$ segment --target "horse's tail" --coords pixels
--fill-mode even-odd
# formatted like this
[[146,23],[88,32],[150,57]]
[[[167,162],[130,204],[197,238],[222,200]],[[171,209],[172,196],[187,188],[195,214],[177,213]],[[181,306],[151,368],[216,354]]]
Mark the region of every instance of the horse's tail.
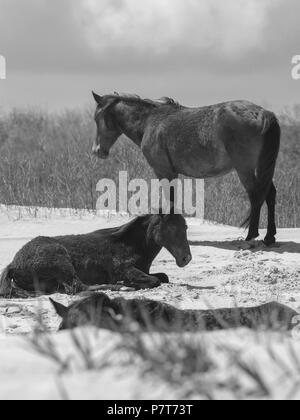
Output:
[[[270,190],[274,176],[277,159],[279,154],[281,139],[281,128],[278,120],[274,113],[266,111],[264,117],[264,123],[262,133],[264,140],[258,163],[256,174],[256,185],[254,191],[257,205],[262,206],[266,199]],[[251,216],[250,214],[249,216],[243,224],[242,227],[249,227]]]
[[5,268],[1,275],[0,280],[0,296],[4,296],[5,297],[10,295],[11,294],[12,284],[12,270],[10,264],[9,266]]

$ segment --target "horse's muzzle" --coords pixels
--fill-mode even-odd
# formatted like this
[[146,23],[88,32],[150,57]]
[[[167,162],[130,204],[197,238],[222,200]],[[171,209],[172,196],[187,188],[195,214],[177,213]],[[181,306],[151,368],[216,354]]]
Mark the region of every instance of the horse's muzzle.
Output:
[[109,153],[108,152],[103,150],[100,145],[95,145],[92,150],[93,154],[99,158],[100,159],[107,159],[109,157]]
[[177,260],[177,265],[181,268],[183,268],[187,266],[192,260],[192,256],[190,254],[186,256]]

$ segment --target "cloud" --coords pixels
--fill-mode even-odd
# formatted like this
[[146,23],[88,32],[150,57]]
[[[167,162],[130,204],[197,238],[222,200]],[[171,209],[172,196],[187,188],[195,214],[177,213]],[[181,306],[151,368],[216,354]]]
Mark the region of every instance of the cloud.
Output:
[[268,22],[268,14],[271,8],[284,0],[254,0],[248,1],[236,0],[102,0],[79,0],[80,7],[76,7],[76,16],[81,23],[89,44],[95,49],[102,52],[111,49],[133,49],[139,53],[163,55],[168,53],[175,49],[184,49],[196,52],[212,52],[216,55],[220,54],[228,56],[243,55],[253,50],[261,48],[265,29]]
[[29,69],[37,72],[42,71],[57,71],[74,69],[74,71],[82,68],[82,63],[87,61],[91,62],[91,55],[90,50],[83,35],[81,26],[72,18],[73,14],[73,7],[74,0],[0,0],[0,53],[6,56],[8,64],[8,69],[20,70]]
[[9,76],[14,71],[26,71],[51,74],[55,73],[96,75],[113,74],[117,80],[127,74],[143,75],[147,73],[156,75],[157,80],[167,74],[190,72],[196,75],[194,83],[198,83],[202,76],[213,74],[217,75],[248,74],[282,70],[289,72],[291,56],[298,54],[300,32],[298,20],[300,5],[300,0],[118,0],[5,0],[0,0],[0,54],[6,56]]
[[0,0],[0,54],[7,58],[7,80],[0,82],[0,106],[33,103],[64,107],[91,101],[90,89],[96,89],[103,93],[115,90],[135,92],[147,97],[173,96],[183,103],[197,105],[238,98],[247,98],[256,102],[262,99],[279,104],[299,101],[299,88],[291,78],[291,57],[300,53],[299,0],[90,0]]

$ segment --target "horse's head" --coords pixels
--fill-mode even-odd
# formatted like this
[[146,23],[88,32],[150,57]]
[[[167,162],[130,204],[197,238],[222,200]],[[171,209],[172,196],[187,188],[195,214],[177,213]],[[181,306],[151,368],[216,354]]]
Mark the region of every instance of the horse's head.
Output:
[[112,96],[105,96],[101,97],[93,92],[94,99],[96,100],[97,106],[95,116],[95,120],[97,127],[97,134],[95,142],[93,146],[93,152],[98,158],[103,159],[107,159],[109,155],[110,150],[122,133],[116,122],[112,111],[113,107],[117,104],[119,100],[118,97]]
[[177,265],[181,268],[187,266],[191,262],[192,258],[191,252],[187,237],[187,225],[183,216],[174,214],[168,215],[160,215],[156,217],[153,217],[153,222],[150,228],[152,232],[151,233],[156,243],[160,246],[167,249],[173,256],[176,260]]
[[116,330],[121,327],[121,322],[114,311],[111,299],[103,293],[95,293],[83,300],[76,302],[69,307],[67,307],[51,299],[50,301],[54,307],[56,312],[62,319],[59,330],[65,330],[87,325],[92,325],[108,329]]

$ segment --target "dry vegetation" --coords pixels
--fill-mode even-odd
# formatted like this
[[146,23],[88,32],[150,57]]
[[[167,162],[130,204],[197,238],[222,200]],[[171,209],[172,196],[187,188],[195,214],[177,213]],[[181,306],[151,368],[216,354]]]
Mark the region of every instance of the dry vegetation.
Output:
[[[164,385],[176,395],[178,399],[206,399],[210,400],[227,399],[239,400],[252,399],[274,400],[279,398],[285,400],[298,399],[300,390],[300,362],[297,343],[293,343],[289,335],[278,333],[262,331],[256,333],[241,329],[237,331],[234,341],[231,331],[227,333],[230,339],[217,335],[211,336],[207,334],[177,334],[153,333],[150,325],[147,333],[142,334],[134,328],[123,335],[115,332],[111,337],[112,342],[108,349],[103,348],[103,336],[95,330],[87,328],[66,332],[69,336],[68,352],[63,352],[58,337],[47,333],[47,328],[41,324],[32,336],[27,338],[32,350],[41,356],[54,362],[57,367],[57,386],[62,399],[71,399],[72,390],[63,386],[64,380],[69,374],[86,371],[102,373],[106,370],[116,366],[122,367],[123,374],[130,375],[130,371],[138,370],[140,379]],[[251,357],[251,347],[254,352]]]
[[[136,147],[125,138],[121,139],[115,147],[111,158],[107,161],[97,161],[91,154],[91,147],[95,133],[92,111],[70,111],[58,115],[45,113],[40,111],[28,111],[14,110],[9,114],[0,118],[0,175],[2,181],[0,187],[0,203],[31,206],[83,208],[94,209],[97,201],[96,184],[101,178],[117,178],[119,170],[128,170],[131,178],[139,178],[152,179],[152,172]],[[276,177],[276,182],[279,192],[277,217],[279,227],[300,227],[300,180],[299,169],[300,147],[300,118],[296,108],[293,117],[282,118],[283,131],[281,152]],[[206,181],[206,218],[218,222],[239,226],[248,208],[248,201],[246,195],[235,174],[232,174],[224,178]]]

